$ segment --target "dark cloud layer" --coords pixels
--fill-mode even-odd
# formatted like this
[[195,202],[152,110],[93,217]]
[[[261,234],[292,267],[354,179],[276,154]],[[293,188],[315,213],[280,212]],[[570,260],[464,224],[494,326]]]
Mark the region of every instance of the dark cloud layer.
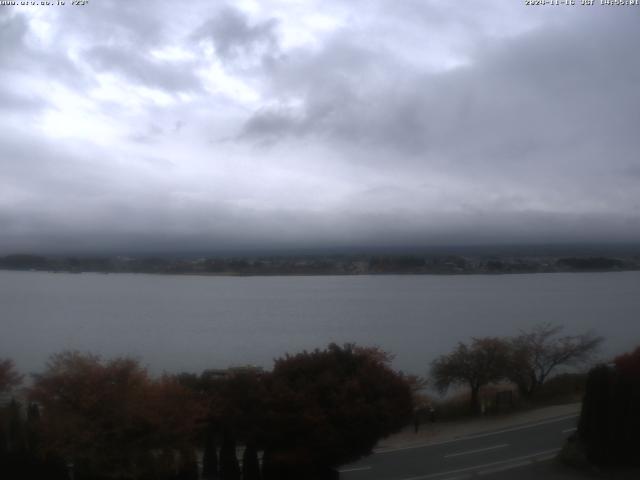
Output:
[[85,59],[94,67],[97,72],[117,72],[134,82],[171,91],[185,91],[200,90],[201,85],[198,79],[191,71],[195,65],[190,62],[183,62],[181,66],[174,63],[164,62],[151,59],[136,51],[128,51],[116,46],[97,46],[87,50],[84,54]]
[[510,2],[488,1],[484,7],[445,7],[439,2],[370,2],[287,4],[276,1],[214,6],[199,0],[177,11],[171,2],[157,2],[152,10],[133,2],[104,1],[84,9],[0,9],[0,110],[0,251],[33,250],[211,250],[260,247],[274,248],[497,243],[640,242],[640,185],[639,180],[640,60],[635,50],[640,40],[639,9],[583,8],[531,11]]
[[254,53],[260,50],[271,52],[278,49],[278,44],[276,32],[277,22],[274,18],[251,25],[247,16],[234,8],[227,7],[203,24],[194,34],[194,39],[210,38],[214,44],[217,54],[224,59],[232,59],[240,55]]
[[295,109],[280,105],[259,110],[245,123],[243,138],[276,140],[305,135],[330,136],[335,140],[372,143],[410,155],[406,157],[452,154],[465,162],[546,162],[545,157],[565,157],[567,148],[581,155],[581,145],[597,137],[598,146],[617,158],[620,145],[630,154],[636,146],[635,130],[640,96],[634,93],[640,73],[640,61],[634,50],[640,38],[636,17],[616,17],[614,21],[584,21],[568,30],[553,28],[537,30],[507,43],[495,41],[468,65],[444,73],[428,74],[402,67],[390,53],[378,54],[361,45],[350,44],[348,38],[335,39],[317,53],[300,52],[280,65],[272,78],[274,93],[286,104],[287,96],[294,95],[303,99],[302,105]]

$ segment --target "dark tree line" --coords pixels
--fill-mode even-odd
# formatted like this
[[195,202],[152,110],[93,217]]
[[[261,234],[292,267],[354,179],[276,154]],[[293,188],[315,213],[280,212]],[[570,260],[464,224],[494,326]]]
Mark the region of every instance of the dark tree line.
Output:
[[527,254],[521,258],[505,255],[487,257],[481,253],[468,256],[450,255],[397,255],[389,253],[372,256],[357,254],[335,255],[306,255],[186,258],[166,256],[106,257],[77,256],[65,257],[49,257],[27,254],[0,255],[0,269],[69,272],[132,272],[162,274],[287,275],[312,274],[316,275],[365,273],[372,274],[436,274],[493,273],[497,274],[572,271],[605,271],[636,270],[640,269],[639,257],[626,255],[620,258],[600,257],[575,257],[557,258]]
[[[47,478],[68,478],[70,470],[75,480],[129,479],[134,480],[194,480],[198,478],[228,480],[317,479],[334,478],[336,467],[370,452],[379,439],[396,431],[408,422],[413,409],[410,379],[390,369],[388,356],[379,350],[349,345],[332,345],[327,348],[279,358],[270,372],[250,368],[153,378],[136,360],[121,358],[105,361],[96,356],[71,352],[54,355],[43,372],[34,377],[33,385],[28,388],[23,407],[14,401],[0,411],[0,473],[9,472],[8,478],[29,478],[41,468],[48,470]],[[0,368],[0,390],[8,391],[19,384],[20,378],[10,362],[1,362]]]
[[[214,447],[209,446],[204,465],[219,465],[221,476],[234,480],[240,478],[235,455],[235,442],[244,444],[243,473],[245,479],[263,478],[267,480],[330,478],[335,467],[370,453],[378,440],[401,428],[409,421],[413,408],[410,378],[398,374],[389,367],[389,357],[382,351],[348,345],[340,346],[333,344],[326,349],[286,356],[277,360],[271,372],[240,370],[224,378],[207,371],[200,376],[183,375],[180,380],[208,401],[207,440],[209,445],[222,443],[218,459],[213,455]],[[258,467],[257,451],[262,452],[262,470]]]
[[[35,404],[29,404],[26,411],[20,403],[13,399],[5,405],[0,405],[0,477],[12,479],[27,478],[45,478],[53,480],[67,480],[67,466],[61,457],[46,452],[42,447],[40,408]],[[0,360],[0,398],[4,398],[22,383],[23,377],[16,371],[12,361],[8,360]]]
[[600,365],[592,369],[588,376],[584,400],[578,427],[577,438],[582,444],[587,458],[591,463],[604,466],[640,466],[640,442],[637,437],[640,430],[640,346],[634,352],[617,357],[612,365]]

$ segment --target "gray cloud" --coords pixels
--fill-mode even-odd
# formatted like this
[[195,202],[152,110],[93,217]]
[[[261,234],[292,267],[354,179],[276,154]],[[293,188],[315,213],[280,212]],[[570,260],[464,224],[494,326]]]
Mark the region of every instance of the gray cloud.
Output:
[[22,93],[10,93],[7,91],[0,91],[0,111],[5,110],[14,113],[26,110],[38,109],[43,107],[42,102],[32,97],[29,97]]
[[276,33],[277,22],[274,18],[252,24],[246,15],[233,7],[226,7],[198,28],[193,35],[194,39],[210,38],[213,43],[217,54],[224,59],[232,60],[241,55],[248,55],[261,54],[267,56],[273,55],[278,50],[279,46]]
[[138,51],[128,51],[121,47],[107,46],[95,46],[85,52],[83,57],[98,71],[116,72],[125,75],[130,81],[153,87],[158,87],[172,92],[200,90],[202,85],[193,71],[195,64],[187,61],[177,62],[160,61],[149,57]]
[[14,58],[15,52],[24,47],[23,41],[28,28],[28,23],[26,18],[22,15],[9,16],[5,8],[4,12],[0,10],[0,58],[4,62]]
[[351,2],[255,5],[252,12],[195,0],[188,9],[176,9],[172,2],[158,2],[155,9],[141,9],[137,3],[105,1],[85,9],[53,9],[45,15],[0,9],[0,80],[11,87],[0,92],[0,251],[149,248],[170,250],[265,247],[294,247],[584,241],[640,241],[640,201],[638,124],[640,61],[634,50],[639,41],[638,9],[567,9],[552,15],[490,1],[479,7],[442,6],[440,2],[408,1],[401,4]]
[[[635,134],[640,108],[640,95],[634,92],[640,72],[640,62],[632,50],[640,39],[636,25],[637,18],[633,15],[581,20],[567,29],[551,26],[524,34],[507,43],[496,40],[475,55],[470,64],[441,73],[426,73],[400,65],[389,52],[375,53],[363,46],[350,46],[341,38],[327,44],[321,52],[303,52],[281,64],[273,79],[273,88],[281,104],[258,110],[245,124],[239,139],[273,144],[294,137],[327,139],[361,151],[351,157],[378,168],[418,169],[425,166],[504,189],[519,189],[535,203],[558,203],[558,207],[583,209],[595,203],[608,206],[612,214],[634,208],[638,187],[628,186],[625,192],[618,189],[620,170],[638,164],[636,153],[640,148],[640,138]],[[296,108],[286,106],[290,95],[302,100]]]
[[[14,77],[16,75],[31,77],[39,76],[56,78],[67,82],[73,82],[80,87],[86,86],[86,80],[80,73],[64,51],[57,49],[40,49],[28,41],[30,26],[29,18],[20,12],[9,16],[7,6],[0,18],[0,63],[2,67],[0,71],[0,79],[5,83],[5,101],[9,95],[6,90],[21,90],[22,92],[15,95],[13,104],[19,108],[26,105],[33,106],[35,99],[41,92],[27,92],[30,86],[23,81],[16,81]],[[44,97],[41,102],[46,103]]]
[[[455,153],[456,157],[517,160],[541,150],[553,150],[568,145],[579,150],[587,134],[601,125],[616,124],[616,128],[602,128],[598,141],[607,142],[606,151],[613,152],[615,146],[635,141],[632,135],[640,96],[632,94],[640,72],[640,61],[632,52],[639,38],[635,17],[616,17],[615,21],[583,22],[566,31],[551,27],[526,34],[508,43],[497,41],[478,54],[471,64],[443,73],[427,74],[401,64],[388,52],[375,52],[363,45],[351,45],[345,37],[336,39],[319,52],[299,52],[280,64],[272,80],[274,93],[282,104],[260,109],[247,121],[242,133],[242,138],[283,137],[305,135],[329,135],[339,140],[372,142],[409,154]],[[286,107],[289,96],[301,99],[302,105],[294,109]]]
[[58,9],[51,14],[56,15],[55,20],[63,27],[64,32],[78,35],[97,43],[117,43],[145,50],[170,39],[175,42],[177,38],[171,38],[175,33],[175,25],[166,19],[176,20],[175,4],[168,2],[157,2],[151,7],[138,1],[124,2],[117,0],[103,0],[94,4],[90,8]]

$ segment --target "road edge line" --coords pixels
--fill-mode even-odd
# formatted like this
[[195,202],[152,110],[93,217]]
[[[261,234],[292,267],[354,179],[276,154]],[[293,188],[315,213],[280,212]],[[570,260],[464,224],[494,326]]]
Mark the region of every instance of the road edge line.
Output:
[[499,430],[482,433],[468,435],[444,441],[438,442],[424,443],[416,445],[411,445],[403,447],[380,449],[372,451],[375,454],[383,454],[406,450],[422,448],[438,445],[442,445],[456,442],[469,440],[520,430],[548,424],[579,417],[579,413],[557,417],[556,417],[534,423],[524,424]]
[[440,472],[419,476],[404,478],[401,480],[424,480],[451,475],[477,471],[490,467],[496,467],[500,465],[504,465],[506,470],[520,466],[526,465],[528,460],[533,460],[537,457],[541,457],[551,459],[553,455],[562,449],[557,448],[534,453],[524,456],[515,457],[510,459],[483,464],[444,472]]

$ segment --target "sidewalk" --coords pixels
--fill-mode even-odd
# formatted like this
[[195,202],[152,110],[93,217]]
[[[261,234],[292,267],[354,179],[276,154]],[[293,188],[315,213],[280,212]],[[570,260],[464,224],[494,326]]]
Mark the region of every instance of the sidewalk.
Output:
[[449,441],[462,437],[508,428],[523,424],[533,423],[551,418],[572,415],[579,415],[581,406],[580,402],[571,404],[552,406],[500,415],[493,415],[485,417],[464,419],[452,421],[437,421],[433,423],[427,422],[421,425],[418,433],[414,433],[413,426],[407,427],[400,432],[380,441],[375,451],[380,451]]

